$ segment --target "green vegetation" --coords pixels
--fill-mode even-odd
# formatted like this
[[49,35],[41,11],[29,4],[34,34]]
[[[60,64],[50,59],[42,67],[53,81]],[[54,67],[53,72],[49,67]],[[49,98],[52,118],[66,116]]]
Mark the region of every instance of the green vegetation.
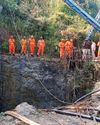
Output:
[[[6,49],[7,48],[7,44],[5,43],[4,42],[7,42],[7,39],[10,34],[13,34],[16,38],[17,42],[19,43],[22,36],[25,35],[28,37],[29,35],[33,34],[37,41],[42,34],[46,40],[49,47],[46,48],[48,52],[53,52],[53,48],[55,48],[57,43],[62,36],[61,34],[61,30],[62,30],[64,35],[63,36],[64,38],[73,37],[77,41],[81,42],[85,37],[87,32],[91,27],[89,24],[73,11],[61,0],[0,0],[0,4],[3,8],[2,12],[0,14],[1,19],[0,20],[0,33],[3,32],[3,45],[2,44],[3,49]],[[93,16],[95,16],[98,10],[98,7],[97,0],[93,1],[94,0],[75,0],[79,2],[80,6],[84,8]],[[97,40],[99,36],[98,35],[95,35],[94,39]]]
[[94,85],[95,81],[96,83],[96,75],[95,77],[96,68],[93,62],[89,61],[91,62],[88,62],[84,63],[82,69],[77,69],[75,70],[75,74],[74,78],[75,76],[74,80],[75,84],[74,86],[76,90],[80,90],[86,92],[84,93],[88,93],[93,89]]

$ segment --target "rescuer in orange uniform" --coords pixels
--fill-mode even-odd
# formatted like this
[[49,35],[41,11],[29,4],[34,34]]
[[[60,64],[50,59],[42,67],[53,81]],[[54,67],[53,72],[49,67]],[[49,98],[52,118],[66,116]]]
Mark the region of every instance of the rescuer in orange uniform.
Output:
[[15,52],[15,40],[13,36],[10,36],[9,41],[8,39],[9,49],[9,54],[13,54],[14,56]]
[[98,48],[98,55],[96,56],[100,57],[100,40],[97,44]]
[[45,42],[42,36],[40,39],[41,40],[39,40],[37,45],[38,49],[37,56],[40,56],[41,53],[43,57],[44,55]]
[[58,45],[60,49],[60,58],[63,59],[64,59],[65,53],[65,42],[63,38],[59,43]]
[[71,58],[73,55],[73,47],[74,49],[73,44],[73,40],[71,38],[69,42],[69,40],[66,40],[65,46],[65,50],[66,56],[67,58]]
[[29,47],[31,56],[34,56],[34,51],[36,44],[36,42],[33,36],[33,34],[29,39]]
[[24,54],[25,55],[27,51],[27,41],[25,36],[24,36],[21,41],[21,54]]

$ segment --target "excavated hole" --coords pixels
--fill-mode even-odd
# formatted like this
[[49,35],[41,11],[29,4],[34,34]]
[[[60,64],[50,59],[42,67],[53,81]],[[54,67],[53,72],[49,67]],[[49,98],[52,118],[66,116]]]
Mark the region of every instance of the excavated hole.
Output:
[[[76,88],[72,87],[75,86],[75,85],[73,81],[75,80],[73,75],[75,74],[74,71],[65,70],[59,63],[44,61],[43,59],[42,61],[38,59],[31,59],[30,57],[30,61],[31,63],[33,68],[31,68],[31,66],[27,59],[28,58],[21,57],[23,58],[8,57],[10,58],[9,60],[7,56],[6,59],[4,59],[0,62],[2,66],[1,65],[0,74],[0,112],[7,110],[12,109],[17,105],[23,102],[27,102],[37,107],[38,108],[49,108],[64,105],[49,94],[52,93],[55,97],[56,97],[61,100],[66,102],[71,103],[72,102],[86,93],[86,89],[90,86],[91,88],[94,87],[89,85],[91,84],[86,84],[88,85],[84,87],[84,83],[82,87],[77,86]],[[49,93],[44,88],[39,82],[39,80],[43,82],[41,83],[51,92]],[[79,75],[76,80],[76,81],[83,77],[79,74]],[[12,62],[12,59],[16,59],[14,60]]]

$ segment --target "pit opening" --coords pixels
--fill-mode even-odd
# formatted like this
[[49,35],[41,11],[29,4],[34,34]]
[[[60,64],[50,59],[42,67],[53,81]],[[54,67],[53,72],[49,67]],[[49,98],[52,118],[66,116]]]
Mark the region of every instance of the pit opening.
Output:
[[[6,56],[1,60],[2,65],[0,71],[0,87],[1,85],[0,94],[1,95],[0,102],[1,102],[0,107],[0,112],[15,108],[15,106],[23,102],[27,102],[37,107],[38,108],[50,108],[59,106],[64,105],[66,105],[60,101],[62,101],[70,103],[74,102],[77,99],[88,92],[91,91],[94,85],[96,79],[95,75],[95,71],[94,67],[92,63],[85,64],[81,69],[76,69],[74,70],[65,68],[65,66],[64,62],[59,62],[58,60],[54,61],[42,60],[35,57],[34,58],[28,57],[22,56],[24,57],[14,57]],[[31,62],[29,64],[28,58]]]

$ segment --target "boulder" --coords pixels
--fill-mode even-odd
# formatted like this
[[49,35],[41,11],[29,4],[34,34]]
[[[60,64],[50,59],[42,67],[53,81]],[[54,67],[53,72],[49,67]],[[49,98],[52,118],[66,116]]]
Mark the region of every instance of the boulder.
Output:
[[36,108],[34,106],[30,105],[26,102],[24,102],[22,103],[17,106],[16,105],[16,109],[15,107],[16,112],[24,116],[28,116],[35,112],[36,112]]

